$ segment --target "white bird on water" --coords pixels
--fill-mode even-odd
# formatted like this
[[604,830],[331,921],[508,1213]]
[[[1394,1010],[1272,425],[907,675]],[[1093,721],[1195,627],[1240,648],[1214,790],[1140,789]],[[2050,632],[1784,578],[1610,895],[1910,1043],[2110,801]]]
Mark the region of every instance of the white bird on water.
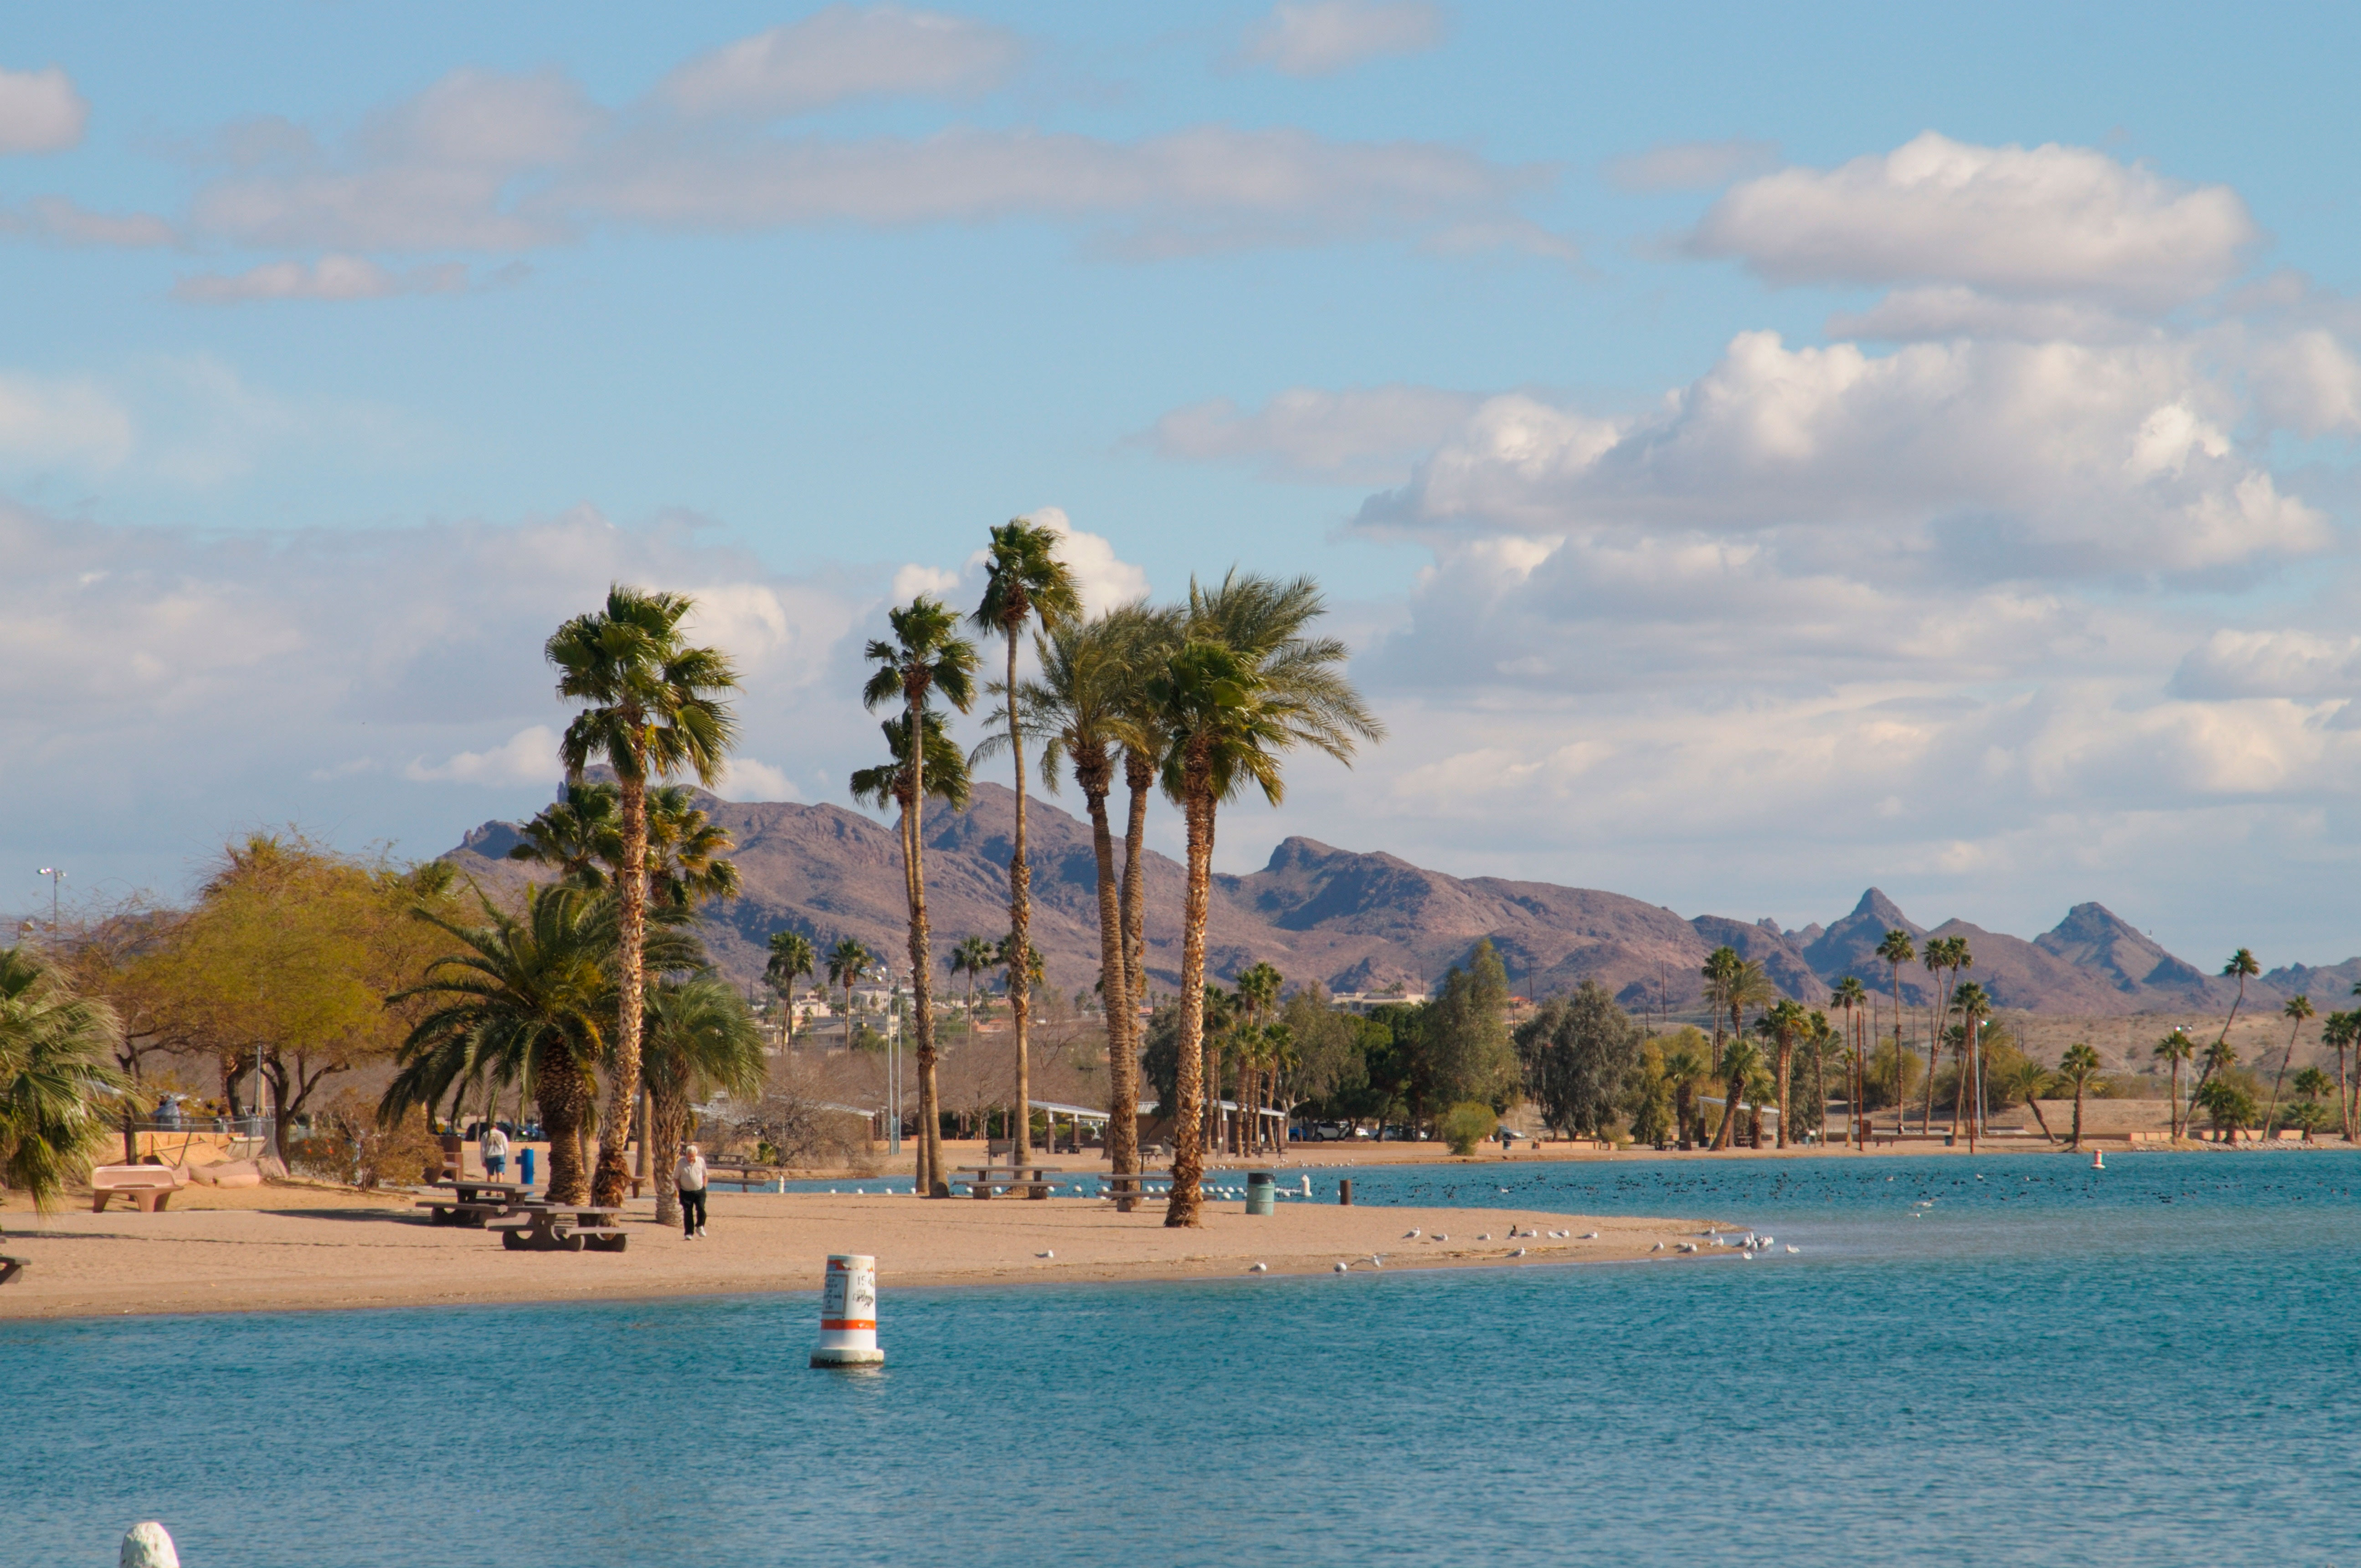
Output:
[[1800,1248],[1793,1245],[1789,1245],[1785,1248],[1787,1255],[1796,1255],[1800,1253]]

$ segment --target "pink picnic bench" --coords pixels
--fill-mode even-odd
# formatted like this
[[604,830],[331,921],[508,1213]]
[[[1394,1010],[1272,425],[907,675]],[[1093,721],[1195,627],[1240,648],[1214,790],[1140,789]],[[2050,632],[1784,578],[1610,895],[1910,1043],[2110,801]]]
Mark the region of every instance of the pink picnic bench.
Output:
[[93,1213],[104,1212],[113,1197],[120,1195],[132,1200],[140,1212],[153,1212],[165,1209],[171,1195],[188,1184],[188,1175],[175,1167],[133,1165],[97,1167],[91,1172]]

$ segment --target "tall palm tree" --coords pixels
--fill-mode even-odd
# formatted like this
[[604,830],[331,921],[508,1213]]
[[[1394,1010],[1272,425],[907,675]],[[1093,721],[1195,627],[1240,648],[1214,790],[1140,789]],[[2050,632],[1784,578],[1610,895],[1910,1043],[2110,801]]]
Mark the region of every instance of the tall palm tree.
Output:
[[[1092,828],[1100,927],[1101,988],[1106,1023],[1111,1100],[1107,1148],[1112,1171],[1135,1175],[1138,1169],[1137,1118],[1138,1059],[1137,1021],[1108,806],[1115,781],[1115,753],[1152,740],[1137,724],[1142,652],[1154,644],[1143,632],[1157,624],[1157,614],[1144,606],[1132,604],[1086,621],[1069,620],[1034,638],[1039,675],[1023,684],[1016,708],[1021,731],[1040,743],[1040,772],[1046,788],[1058,790],[1060,772],[1069,766],[1083,795]],[[979,757],[1010,744],[1013,732],[1004,727],[976,750]]]
[[2086,1043],[2077,1043],[2069,1047],[2061,1057],[2058,1076],[2073,1086],[2074,1102],[2071,1149],[2081,1151],[2083,1127],[2082,1110],[2085,1088],[2089,1080],[2099,1069],[2100,1059],[2095,1050]]
[[[709,820],[686,785],[652,787],[646,793],[647,844],[646,871],[651,904],[686,906],[707,900],[737,896],[741,881],[734,863],[721,858],[732,846],[726,830]],[[522,841],[509,850],[507,859],[555,866],[566,880],[592,892],[604,889],[623,861],[620,800],[618,785],[602,780],[565,784],[559,798],[519,829]]]
[[1863,1058],[1861,1031],[1865,1025],[1863,1013],[1869,997],[1860,978],[1850,974],[1843,976],[1832,992],[1832,1002],[1845,1014],[1847,1040],[1850,1047],[1850,1069],[1848,1080],[1848,1145],[1855,1142],[1862,1124],[1862,1103],[1865,1092],[1865,1066]]
[[853,1005],[852,995],[855,983],[877,960],[877,957],[855,938],[840,938],[829,951],[826,959],[826,973],[830,985],[842,985],[845,998],[846,1047],[851,1048],[854,1042]]
[[2314,1010],[2306,994],[2299,994],[2286,1003],[2281,1014],[2291,1022],[2290,1040],[2275,1078],[2263,1125],[2266,1136],[2271,1132],[2281,1090],[2302,1025],[2314,1016]]
[[1899,1135],[1904,1115],[1904,1061],[1903,1009],[1899,981],[1900,967],[1915,959],[1916,951],[1907,930],[1894,928],[1886,931],[1877,949],[1878,956],[1889,964],[1894,1007],[1894,1097]]
[[617,976],[620,1012],[594,1199],[599,1204],[620,1204],[628,1184],[623,1135],[640,1091],[640,1048],[647,913],[648,784],[687,769],[708,786],[717,782],[736,737],[736,720],[721,696],[738,686],[732,661],[717,650],[686,645],[680,625],[695,605],[689,597],[614,585],[603,609],[568,620],[549,638],[545,656],[559,669],[558,696],[586,704],[568,726],[559,748],[568,778],[577,782],[595,756],[616,773],[620,791],[622,846]]
[[121,1034],[115,1014],[104,1002],[77,995],[52,964],[22,946],[0,949],[0,1183],[29,1192],[38,1212],[48,1212],[64,1186],[86,1174],[92,1152],[108,1131],[101,1102],[128,1091],[130,1081],[111,1059]]
[[[1284,981],[1281,972],[1266,961],[1259,961],[1237,974],[1234,987],[1244,1025],[1240,1033],[1241,1079],[1237,1097],[1242,1118],[1253,1117],[1257,1128],[1260,1094],[1259,1069],[1268,1041],[1263,1038],[1264,1017],[1276,1008]],[[1248,1130],[1242,1126],[1241,1136]]]
[[1761,1052],[1741,1034],[1731,1038],[1723,1055],[1720,1074],[1726,1085],[1724,1117],[1713,1146],[1717,1149],[1726,1149],[1733,1146],[1741,1102],[1745,1098],[1749,1085],[1756,1080],[1763,1068]]
[[[1129,663],[1133,677],[1126,688],[1123,712],[1126,732],[1122,749],[1127,805],[1121,905],[1126,976],[1130,991],[1126,1005],[1135,1054],[1140,1042],[1137,1014],[1148,1003],[1144,939],[1147,810],[1170,740],[1164,714],[1148,692],[1148,683],[1182,644],[1185,612],[1178,607],[1156,608],[1135,607]],[[1133,1141],[1137,1142],[1135,1105],[1117,1106],[1115,1114],[1134,1119]]]
[[[951,1191],[942,1168],[931,967],[923,860],[923,810],[928,789],[926,732],[934,715],[930,706],[935,692],[962,714],[973,705],[974,645],[956,635],[956,615],[937,600],[921,595],[907,607],[889,613],[894,641],[871,641],[865,655],[875,667],[863,690],[864,702],[872,708],[899,699],[905,707],[904,764],[908,775],[903,805],[903,834],[909,915],[909,938],[922,1126],[916,1190],[946,1199]],[[958,793],[962,799],[966,793],[963,776]]]
[[2194,1056],[2194,1042],[2182,1028],[2177,1027],[2158,1042],[2151,1053],[2154,1058],[2168,1064],[2170,1076],[2169,1108],[2169,1127],[2171,1137],[2177,1140],[2183,1135],[2184,1113],[2179,1088],[2182,1065]]
[[792,1045],[794,1025],[793,997],[796,979],[816,976],[818,955],[807,936],[794,929],[781,929],[770,935],[764,978],[767,984],[781,995],[785,1017],[785,1030],[786,1042]]
[[1708,1063],[1691,1048],[1682,1046],[1664,1055],[1663,1070],[1664,1080],[1671,1088],[1675,1098],[1675,1113],[1678,1140],[1687,1144],[1702,1143],[1703,1139],[1701,1124],[1692,1133],[1692,1122],[1702,1120],[1697,1115],[1695,1096],[1696,1084],[1707,1079],[1710,1069]]
[[1808,1011],[1795,1000],[1784,998],[1766,1010],[1759,1025],[1762,1033],[1773,1043],[1773,1083],[1779,1120],[1775,1146],[1782,1148],[1788,1146],[1790,1071],[1795,1045],[1804,1036],[1808,1025]]
[[656,1152],[653,1171],[657,1222],[671,1225],[679,1218],[671,1153],[688,1135],[689,1104],[699,1093],[726,1092],[735,1100],[751,1101],[762,1094],[767,1071],[759,1032],[742,999],[727,981],[708,972],[683,981],[662,981],[650,989],[645,1014],[647,1033],[642,1050],[643,1074],[650,1094],[650,1141]]
[[2225,1043],[2227,1035],[2242,1007],[2246,981],[2260,974],[2259,963],[2250,950],[2243,947],[2236,949],[2221,970],[2223,977],[2235,979],[2237,985],[2237,993],[2216,1043]]
[[2347,1054],[2361,1033],[2356,1024],[2361,1024],[2361,1014],[2332,1011],[2323,1029],[2323,1043],[2334,1048],[2337,1053],[2337,1083],[2339,1108],[2340,1135],[2349,1145],[2354,1139],[2354,1116],[2346,1068]]
[[975,1014],[975,989],[977,982],[997,964],[997,949],[994,943],[980,936],[969,935],[954,946],[949,963],[950,971],[955,976],[965,975],[967,992],[965,1037],[972,1044]]
[[1281,754],[1305,744],[1348,763],[1361,740],[1379,739],[1385,731],[1341,670],[1348,650],[1337,640],[1308,637],[1304,630],[1325,610],[1320,589],[1308,576],[1287,582],[1233,571],[1213,589],[1191,583],[1185,643],[1148,684],[1148,694],[1162,711],[1170,740],[1162,769],[1164,789],[1183,809],[1187,836],[1175,1157],[1166,1223],[1177,1227],[1200,1223],[1204,1152],[1202,1135],[1203,990],[1212,859],[1218,806],[1253,784],[1274,805],[1285,795]]
[[[1052,631],[1079,618],[1082,607],[1076,584],[1055,551],[1060,538],[1054,531],[1021,517],[990,532],[984,595],[969,620],[981,630],[1004,637],[1006,653],[1005,678],[999,685],[1006,702],[1006,742],[1014,762],[1014,823],[1009,879],[1012,952],[1029,955],[1029,868],[1027,858],[1026,786],[1017,664],[1019,641],[1032,625]],[[1029,984],[1013,974],[1009,985],[1016,1058],[1017,1114],[1012,1154],[1020,1165],[1029,1157]]]
[[1972,1066],[1982,1023],[1991,1013],[1990,999],[1982,986],[1973,981],[1957,986],[1952,1003],[1961,1016],[1954,1048],[1956,1079],[1953,1125],[1955,1135],[1964,1118],[1971,1146],[1981,1129],[1983,1111],[1979,1085]]
[[1930,1043],[1922,1130],[1931,1131],[1933,1100],[1941,1048],[1959,983],[1959,974],[1974,963],[1964,936],[1927,938],[1924,948],[1924,965],[1933,974],[1949,971],[1950,981],[1938,987],[1939,1010],[1930,1020]]
[[1723,945],[1711,951],[1700,970],[1704,984],[1704,993],[1713,1018],[1714,1028],[1708,1063],[1708,1070],[1718,1074],[1723,1034],[1723,1016],[1739,984],[1744,965],[1733,947]]

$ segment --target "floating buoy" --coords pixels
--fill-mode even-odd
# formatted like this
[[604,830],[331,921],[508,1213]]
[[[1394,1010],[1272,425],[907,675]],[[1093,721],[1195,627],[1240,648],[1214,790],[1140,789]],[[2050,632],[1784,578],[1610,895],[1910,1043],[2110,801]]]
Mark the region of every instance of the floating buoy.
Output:
[[876,1295],[874,1256],[857,1255],[829,1255],[824,1278],[819,1344],[811,1354],[810,1365],[815,1367],[881,1365],[885,1358],[876,1341]]
[[120,1568],[181,1568],[174,1542],[163,1525],[156,1521],[145,1521],[133,1526],[122,1541],[119,1558]]
[[2092,1168],[2098,1170],[2104,1170],[2103,1151],[2094,1150]]

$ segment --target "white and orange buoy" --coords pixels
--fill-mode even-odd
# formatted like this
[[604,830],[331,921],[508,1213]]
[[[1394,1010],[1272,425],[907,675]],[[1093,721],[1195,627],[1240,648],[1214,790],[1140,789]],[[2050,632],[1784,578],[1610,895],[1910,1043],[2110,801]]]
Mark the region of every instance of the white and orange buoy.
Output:
[[809,1365],[813,1367],[881,1365],[885,1357],[877,1343],[875,1261],[871,1255],[831,1255],[828,1257],[823,1287],[819,1343],[812,1353]]
[[2095,1170],[2105,1170],[2103,1150],[2094,1150],[2092,1168]]

